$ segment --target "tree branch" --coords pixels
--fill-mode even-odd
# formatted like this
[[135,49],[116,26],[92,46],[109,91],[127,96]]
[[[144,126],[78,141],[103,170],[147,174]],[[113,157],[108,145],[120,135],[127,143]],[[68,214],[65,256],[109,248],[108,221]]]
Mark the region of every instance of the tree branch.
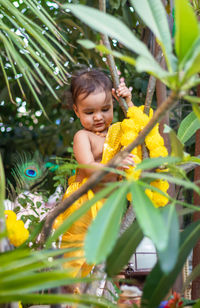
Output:
[[[117,89],[119,85],[119,79],[115,63],[113,55],[109,54],[107,56],[107,60],[111,75],[113,83],[115,89]],[[121,97],[119,97],[119,104],[123,111],[126,117],[126,115],[128,107],[126,101]],[[111,46],[107,35],[101,34],[102,40],[104,45],[107,49],[111,50]],[[100,11],[106,12],[106,7],[105,0],[99,0],[99,7]]]

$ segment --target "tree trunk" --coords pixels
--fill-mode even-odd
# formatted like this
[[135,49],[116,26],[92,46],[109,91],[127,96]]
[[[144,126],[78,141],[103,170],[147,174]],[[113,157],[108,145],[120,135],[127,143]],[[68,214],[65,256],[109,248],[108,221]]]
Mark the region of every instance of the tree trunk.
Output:
[[[200,240],[199,240],[193,250],[193,258],[192,262],[193,270],[199,263],[200,265]],[[192,299],[198,299],[200,295],[200,276],[198,276],[192,283]],[[199,129],[196,133],[195,153],[195,156],[200,155],[200,131]],[[200,166],[199,166],[195,168],[194,177],[194,181],[199,181],[200,179]],[[194,205],[200,205],[200,196],[196,193],[194,191]],[[196,221],[200,219],[200,212],[198,211],[199,212],[195,212],[193,216],[193,220]],[[197,91],[197,96],[200,97],[200,86],[198,86]]]

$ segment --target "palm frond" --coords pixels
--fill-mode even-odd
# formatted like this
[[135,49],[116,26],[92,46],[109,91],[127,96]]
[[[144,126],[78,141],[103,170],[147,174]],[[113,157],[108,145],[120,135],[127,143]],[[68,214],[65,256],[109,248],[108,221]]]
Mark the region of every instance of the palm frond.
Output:
[[[1,51],[0,53],[1,67],[8,90],[11,102],[14,102],[9,84],[11,77],[7,75],[7,72],[4,68],[6,63],[10,62],[13,78],[17,80],[18,85],[22,93],[23,97],[25,97],[24,92],[20,78],[23,78],[43,112],[45,111],[40,101],[39,96],[41,93],[40,88],[40,84],[44,84],[56,99],[58,99],[54,89],[47,80],[47,76],[51,76],[60,86],[66,83],[66,76],[67,72],[64,65],[66,59],[73,60],[67,51],[67,42],[60,32],[54,20],[42,6],[37,1],[23,0],[23,13],[20,7],[16,7],[10,0],[0,0],[0,12],[3,17],[0,21],[0,37]],[[32,19],[27,17],[31,12]]]

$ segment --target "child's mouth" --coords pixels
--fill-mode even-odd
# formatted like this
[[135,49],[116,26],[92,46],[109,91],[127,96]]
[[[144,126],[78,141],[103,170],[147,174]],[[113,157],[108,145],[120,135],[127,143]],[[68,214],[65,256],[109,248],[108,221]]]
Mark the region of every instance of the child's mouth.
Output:
[[95,127],[100,127],[104,125],[104,123],[99,123],[95,124]]

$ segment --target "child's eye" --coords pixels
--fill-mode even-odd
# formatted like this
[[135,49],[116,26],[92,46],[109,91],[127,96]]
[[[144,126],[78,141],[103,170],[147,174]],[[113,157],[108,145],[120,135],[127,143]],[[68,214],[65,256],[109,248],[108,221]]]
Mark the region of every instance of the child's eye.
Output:
[[108,107],[101,110],[104,112],[105,112],[109,110],[111,108]]
[[89,115],[94,113],[91,111],[89,112],[85,112],[85,114]]

